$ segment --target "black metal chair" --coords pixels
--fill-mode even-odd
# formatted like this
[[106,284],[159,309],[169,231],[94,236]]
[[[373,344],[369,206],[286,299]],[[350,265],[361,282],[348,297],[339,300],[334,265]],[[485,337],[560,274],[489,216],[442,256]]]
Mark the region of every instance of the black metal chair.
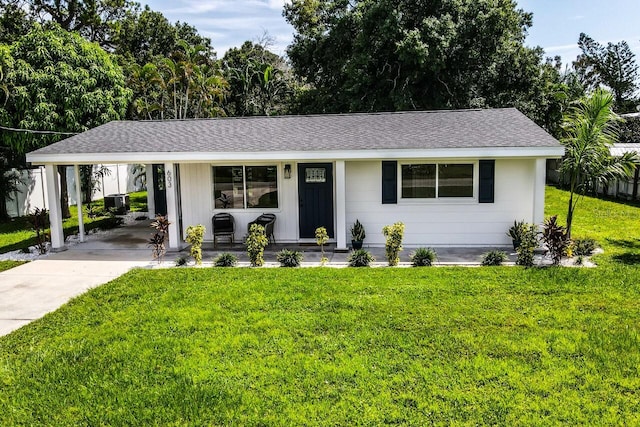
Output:
[[276,219],[275,214],[268,213],[261,215],[253,221],[248,224],[248,232],[250,229],[252,224],[257,224],[262,225],[265,229],[265,234],[269,240],[275,244],[276,242],[274,235],[274,226]]
[[232,215],[228,213],[218,213],[213,216],[212,221],[213,238],[214,248],[216,247],[217,239],[220,238],[228,238],[231,246],[234,242],[235,222]]

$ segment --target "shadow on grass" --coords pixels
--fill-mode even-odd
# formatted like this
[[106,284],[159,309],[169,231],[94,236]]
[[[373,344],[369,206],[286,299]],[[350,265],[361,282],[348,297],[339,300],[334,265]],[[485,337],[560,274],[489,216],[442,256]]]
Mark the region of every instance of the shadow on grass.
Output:
[[[611,196],[607,196],[602,194],[593,195],[595,194],[586,194],[586,196],[592,198],[614,203],[640,208],[640,200],[628,200],[620,198],[616,198]],[[568,189],[563,186],[559,185],[550,184],[548,185],[554,187],[557,189],[564,191],[568,191]]]
[[614,246],[616,246],[622,248],[629,249],[640,250],[640,239],[616,239],[606,238],[607,242]]
[[615,255],[611,258],[616,262],[627,265],[640,265],[640,253],[627,252],[621,254]]

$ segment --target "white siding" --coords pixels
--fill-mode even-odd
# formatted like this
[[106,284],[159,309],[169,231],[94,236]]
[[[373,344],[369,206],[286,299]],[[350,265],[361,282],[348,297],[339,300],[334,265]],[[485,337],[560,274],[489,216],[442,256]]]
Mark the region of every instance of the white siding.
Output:
[[[182,223],[185,231],[188,226],[200,224],[205,225],[206,229],[205,240],[209,241],[213,240],[211,219],[216,212],[227,212],[234,216],[236,229],[235,236],[236,241],[240,241],[246,235],[248,223],[254,220],[262,213],[271,212],[277,215],[274,230],[274,234],[277,242],[294,242],[298,240],[298,233],[297,170],[295,163],[290,163],[292,171],[290,179],[284,179],[283,174],[284,164],[275,162],[261,162],[257,163],[243,163],[247,165],[278,165],[278,183],[279,205],[278,209],[236,209],[214,210],[213,195],[213,183],[212,164],[180,164],[182,216]],[[240,162],[234,162],[233,165],[240,165]]]
[[[379,246],[384,244],[384,237],[381,231],[383,226],[400,220],[406,224],[404,243],[408,246],[428,245],[433,246],[506,245],[511,243],[505,233],[514,220],[533,221],[534,205],[535,160],[496,160],[495,169],[495,203],[478,204],[477,198],[467,200],[432,200],[416,201],[402,200],[398,192],[398,204],[381,204],[381,163],[376,161],[346,162],[346,204],[347,232],[353,222],[358,218],[365,227],[368,234],[364,245]],[[474,186],[477,196],[477,171]],[[457,158],[456,163],[463,162]],[[350,241],[349,233],[346,240]],[[435,161],[431,159],[424,162]]]
[[[46,188],[46,178],[43,167],[16,171],[21,175],[21,182],[18,187],[19,191],[12,196],[12,200],[7,199],[8,214],[13,217],[26,215],[36,208],[48,208]],[[135,191],[142,191],[144,187],[142,182],[135,177],[135,164],[110,164],[105,166],[111,171],[109,175],[100,180],[100,189],[93,194],[92,200],[102,199],[106,195],[117,193],[127,193]],[[67,180],[69,203],[76,205],[75,179],[73,166],[67,166]]]
[[[349,228],[356,219],[360,219],[367,231],[365,245],[380,246],[384,244],[384,238],[381,232],[383,226],[398,221],[406,223],[405,246],[442,246],[507,245],[511,243],[505,233],[514,220],[533,221],[534,210],[534,187],[536,180],[535,159],[496,160],[495,171],[495,203],[479,204],[476,197],[468,200],[437,200],[411,201],[399,199],[397,204],[382,205],[381,200],[381,161],[346,161],[346,241],[350,241]],[[233,214],[236,224],[236,240],[240,241],[246,234],[248,223],[264,212],[276,213],[275,237],[279,243],[295,242],[299,240],[297,186],[297,164],[291,163],[291,179],[283,179],[284,163],[278,163],[278,177],[279,209],[228,209],[223,211]],[[205,240],[212,241],[211,218],[214,213],[212,171],[212,164],[180,164],[183,230],[190,225],[203,224],[207,228]],[[468,159],[475,164],[476,177],[474,181],[477,196],[477,160]],[[247,164],[266,165],[275,163],[261,162]]]

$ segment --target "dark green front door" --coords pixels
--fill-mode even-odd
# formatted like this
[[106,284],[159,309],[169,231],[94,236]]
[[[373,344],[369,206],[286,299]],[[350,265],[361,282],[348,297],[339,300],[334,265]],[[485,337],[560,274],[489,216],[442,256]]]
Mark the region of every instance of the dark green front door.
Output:
[[155,215],[167,215],[167,204],[165,182],[165,171],[164,164],[152,164],[152,173],[154,193]]
[[329,236],[334,238],[333,199],[333,186],[332,163],[298,164],[299,226],[300,238],[315,238],[315,229],[319,227],[325,227]]

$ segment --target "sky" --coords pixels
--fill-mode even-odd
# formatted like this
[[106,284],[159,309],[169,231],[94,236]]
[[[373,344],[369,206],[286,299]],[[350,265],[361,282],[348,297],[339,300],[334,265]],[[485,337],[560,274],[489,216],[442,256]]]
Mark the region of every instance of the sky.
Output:
[[[517,0],[518,6],[528,12],[533,12],[533,25],[529,30],[526,44],[530,46],[540,46],[544,48],[546,56],[561,55],[564,64],[569,63],[580,53],[577,42],[580,33],[584,32],[600,43],[627,41],[636,55],[640,58],[640,0]],[[286,0],[147,0],[146,3],[154,10],[162,12],[171,22],[179,21],[188,23],[196,27],[202,35],[211,38],[213,46],[220,58],[229,48],[240,46],[245,40],[258,41],[267,33],[271,39],[270,50],[281,55],[285,55],[286,47],[293,39],[293,28],[287,23],[282,15],[283,6]]]

